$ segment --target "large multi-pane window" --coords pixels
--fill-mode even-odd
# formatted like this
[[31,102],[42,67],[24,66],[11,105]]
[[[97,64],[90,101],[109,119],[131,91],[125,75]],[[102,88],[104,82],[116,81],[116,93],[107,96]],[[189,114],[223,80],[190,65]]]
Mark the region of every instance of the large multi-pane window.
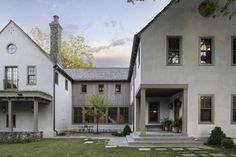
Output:
[[36,66],[28,66],[27,69],[27,75],[28,73],[27,80],[27,84],[30,85],[36,85],[37,80],[36,71]]
[[112,124],[117,123],[118,119],[116,118],[118,118],[117,115],[117,110],[118,112],[117,107],[110,107],[112,108],[108,108],[108,123],[114,123]]
[[213,120],[213,96],[209,95],[204,95],[200,96],[200,123],[211,123],[215,122]]
[[76,123],[74,124],[78,123],[82,123],[83,121],[83,112],[82,114],[83,109],[80,107],[74,107],[73,110],[73,123]]
[[235,65],[236,65],[236,37],[233,37],[232,40],[232,64]]
[[17,67],[13,66],[14,67],[5,67],[5,78],[4,83],[5,89],[9,89],[18,88],[18,71]]
[[213,38],[200,38],[200,64],[203,65],[209,65],[213,64]]
[[167,37],[167,65],[180,65],[181,63],[181,37],[177,37],[177,36],[175,37]]
[[94,123],[94,118],[93,114],[94,112],[94,108],[89,108],[85,107],[85,110],[89,110],[89,113],[85,113],[85,122],[88,123]]
[[233,99],[232,102],[232,122],[235,123],[236,123],[236,95],[235,95],[231,98]]
[[120,108],[119,123],[123,124],[127,123],[125,124],[129,123],[129,108],[127,107],[122,107]]

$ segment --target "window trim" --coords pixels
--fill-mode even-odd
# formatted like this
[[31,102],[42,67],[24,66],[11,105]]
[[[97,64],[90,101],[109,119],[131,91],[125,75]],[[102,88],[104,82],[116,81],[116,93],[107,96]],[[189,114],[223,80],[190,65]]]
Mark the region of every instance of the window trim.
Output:
[[233,63],[233,50],[234,52],[233,47],[233,40],[235,39],[236,41],[236,36],[231,36],[231,66],[236,66],[236,63]]
[[[80,90],[81,94],[86,94],[87,93],[87,84],[81,84],[81,92]],[[83,90],[83,85],[85,85],[86,87],[86,92],[83,92],[82,88]]]
[[[170,35],[166,36],[166,66],[183,66],[183,36],[179,35]],[[180,63],[178,64],[170,64],[168,63],[169,53],[169,39],[172,38],[179,38],[180,45],[179,46],[179,51],[180,59],[179,57]]]
[[234,117],[233,112],[233,108],[234,110],[233,105],[233,98],[236,97],[236,94],[231,94],[231,112],[230,116],[231,114],[230,118],[231,116],[230,120],[231,118],[231,123],[232,125],[236,125],[236,121],[233,121],[233,115]]
[[[199,66],[215,66],[215,37],[213,36],[200,36],[198,40],[198,62]],[[210,64],[202,64],[201,61],[201,39],[211,39],[212,41],[212,63]]]
[[[198,102],[198,124],[205,125],[214,125],[215,123],[215,95],[213,94],[199,94],[198,99],[199,99]],[[204,96],[208,96],[208,97],[210,96],[212,100],[211,102],[212,102],[211,106],[212,104],[211,111],[212,109],[211,116],[211,122],[201,122],[201,97]]]
[[[27,85],[32,86],[36,86],[37,84],[37,66],[35,65],[28,65],[27,68]],[[30,84],[29,81],[29,67],[34,67],[35,69],[35,83],[34,84]],[[32,76],[32,75],[31,74],[31,76]]]

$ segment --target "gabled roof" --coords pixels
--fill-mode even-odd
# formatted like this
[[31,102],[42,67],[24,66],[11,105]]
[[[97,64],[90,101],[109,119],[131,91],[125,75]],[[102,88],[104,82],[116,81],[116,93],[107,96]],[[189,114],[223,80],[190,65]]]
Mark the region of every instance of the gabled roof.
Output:
[[135,65],[135,61],[137,56],[138,49],[141,37],[141,34],[150,26],[167,10],[168,10],[168,8],[175,2],[170,2],[167,6],[152,19],[145,27],[136,34],[134,35],[133,44],[131,55],[130,62],[129,72],[128,76],[128,80],[131,80],[132,75],[134,66]]
[[53,63],[53,62],[49,54],[42,49],[30,36],[26,33],[12,20],[10,20],[10,22],[0,31],[0,35],[10,24],[12,24],[22,32],[38,49],[40,49],[41,52]]
[[82,68],[78,69],[64,69],[67,74],[75,81],[128,81],[128,68]]

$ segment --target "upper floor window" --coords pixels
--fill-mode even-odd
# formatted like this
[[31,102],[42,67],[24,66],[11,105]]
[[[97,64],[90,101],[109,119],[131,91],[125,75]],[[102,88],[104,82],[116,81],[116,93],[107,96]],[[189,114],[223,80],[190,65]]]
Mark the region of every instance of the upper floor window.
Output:
[[59,80],[58,76],[59,77],[57,72],[55,72],[55,79],[54,77],[55,81],[55,84],[59,85],[58,84]]
[[65,90],[68,90],[68,80],[65,80]]
[[87,93],[87,85],[86,84],[82,84],[81,87],[81,93]]
[[213,116],[214,118],[213,111],[213,96],[211,95],[203,95],[201,96],[200,97],[200,123],[213,123]]
[[181,37],[175,36],[173,37],[167,37],[167,52],[168,50],[167,55],[167,65],[180,65],[181,63]]
[[120,84],[116,84],[115,87],[115,92],[117,93],[121,93],[121,85]]
[[203,65],[212,65],[213,63],[213,38],[207,37],[204,37],[200,38],[200,64]]
[[235,123],[236,123],[236,95],[233,95],[232,100],[232,122]]
[[36,85],[37,80],[36,71],[36,66],[28,66],[27,69],[27,76],[28,74],[27,79],[27,84],[30,85]]
[[232,65],[236,65],[236,37],[233,37],[232,40]]
[[5,76],[4,85],[5,89],[14,89],[18,88],[18,68],[15,66],[11,66],[9,67],[5,67]]
[[104,84],[100,84],[99,83],[98,88],[99,93],[103,93],[104,91]]

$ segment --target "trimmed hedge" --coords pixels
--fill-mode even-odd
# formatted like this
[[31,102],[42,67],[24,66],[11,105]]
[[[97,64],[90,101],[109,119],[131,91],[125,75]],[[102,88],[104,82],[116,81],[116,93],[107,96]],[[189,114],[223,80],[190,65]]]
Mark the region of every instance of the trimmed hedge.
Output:
[[232,149],[235,145],[233,139],[229,138],[224,138],[223,140],[222,138],[221,145],[221,146],[228,149]]
[[210,145],[216,145],[220,146],[222,141],[222,139],[226,138],[226,136],[224,132],[222,131],[220,127],[214,127],[216,128],[212,130],[209,138],[207,143]]

